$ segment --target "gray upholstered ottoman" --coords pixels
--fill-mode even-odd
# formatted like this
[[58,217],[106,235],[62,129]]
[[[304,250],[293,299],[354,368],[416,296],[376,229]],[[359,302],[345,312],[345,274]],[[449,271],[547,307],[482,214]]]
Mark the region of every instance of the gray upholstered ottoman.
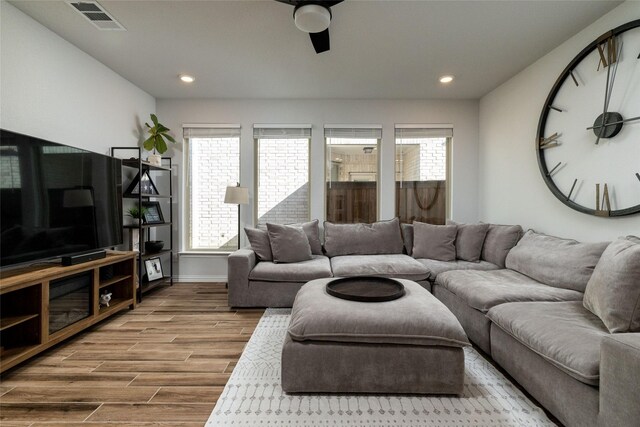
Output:
[[443,304],[417,283],[409,280],[400,280],[405,287],[406,294],[397,300],[375,303],[348,301],[326,294],[325,285],[333,279],[316,279],[305,284],[298,293],[293,306],[291,320],[282,353],[282,387],[285,392],[350,393],[458,394],[462,394],[464,377],[464,347],[469,343],[462,327],[456,318]]

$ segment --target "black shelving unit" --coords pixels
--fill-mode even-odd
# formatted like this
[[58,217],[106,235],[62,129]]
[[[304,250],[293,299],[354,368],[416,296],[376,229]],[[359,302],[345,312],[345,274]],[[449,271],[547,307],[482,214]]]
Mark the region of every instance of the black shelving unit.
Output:
[[[166,186],[160,185],[159,194],[140,193],[136,194],[123,194],[123,199],[136,200],[140,207],[144,201],[164,201],[164,207],[168,206],[168,218],[165,216],[165,222],[152,224],[140,223],[136,225],[124,225],[123,228],[128,231],[128,239],[132,241],[133,230],[138,230],[138,242],[139,252],[137,258],[138,267],[137,288],[137,295],[138,301],[142,301],[143,295],[159,287],[173,285],[173,258],[174,250],[172,226],[173,222],[173,199],[172,166],[171,158],[163,157],[161,166],[157,166],[141,159],[142,151],[140,147],[111,147],[111,155],[122,159],[122,168],[137,170],[139,179],[146,171],[152,179],[167,175],[163,182]],[[144,242],[150,240],[151,229],[169,227],[169,245],[164,247],[161,251],[152,253],[145,253]],[[145,275],[144,261],[158,256],[163,260],[168,259],[168,277],[166,273],[165,262],[162,269],[165,277],[152,281],[144,280]],[[128,175],[124,172],[123,177]],[[167,194],[161,191],[166,190]]]

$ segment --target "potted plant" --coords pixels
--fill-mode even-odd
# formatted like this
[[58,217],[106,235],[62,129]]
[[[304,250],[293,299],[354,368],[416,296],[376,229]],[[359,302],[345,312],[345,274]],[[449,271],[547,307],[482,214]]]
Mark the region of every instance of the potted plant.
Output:
[[175,139],[168,133],[170,129],[161,124],[158,120],[156,114],[150,114],[153,126],[151,126],[145,122],[146,127],[150,137],[144,141],[143,146],[145,150],[154,152],[148,156],[147,161],[152,164],[157,166],[161,166],[161,155],[166,152],[168,148],[167,141],[174,143],[176,143]]
[[144,216],[147,212],[147,208],[145,207],[140,207],[136,205],[128,209],[126,215],[134,219],[133,224],[134,225],[138,225],[143,222],[144,222]]

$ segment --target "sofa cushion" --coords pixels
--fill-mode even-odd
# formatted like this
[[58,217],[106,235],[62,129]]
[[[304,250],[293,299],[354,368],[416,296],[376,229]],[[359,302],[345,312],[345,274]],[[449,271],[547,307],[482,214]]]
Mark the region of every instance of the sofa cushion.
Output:
[[529,229],[515,247],[508,253],[505,264],[507,268],[517,271],[543,283],[551,286],[584,292],[593,271],[608,243],[583,243],[570,239],[564,239],[537,233]]
[[478,224],[457,224],[457,231],[455,243],[456,258],[464,261],[475,262],[479,261],[482,251],[484,241],[490,225],[483,223]]
[[461,260],[451,261],[442,261],[430,259],[416,259],[429,270],[429,275],[428,279],[434,282],[439,274],[447,271],[460,270],[482,270],[480,271],[496,270],[500,268],[496,265],[486,261],[470,262]]
[[314,279],[332,277],[331,266],[329,260],[326,256],[318,255],[313,255],[313,259],[294,263],[285,263],[259,262],[251,271],[249,275],[249,279],[255,281],[280,282],[306,282]]
[[467,270],[461,271],[450,271],[439,274],[436,279],[436,283],[442,286],[474,308],[480,311],[485,312],[497,305],[509,302],[534,301],[582,301],[583,294],[576,291],[553,287],[542,284],[529,277],[508,269],[488,271]]
[[484,242],[481,255],[481,259],[497,265],[503,269],[505,266],[505,260],[509,251],[515,246],[521,237],[523,231],[521,226],[517,225],[504,225],[490,224]]
[[413,245],[414,237],[414,233],[413,224],[409,224],[403,223],[401,226],[402,235],[404,244],[405,252],[410,256],[412,256]]
[[444,261],[454,261],[456,258],[456,252],[455,243],[457,225],[436,225],[414,221],[413,226],[414,234],[414,238],[412,255],[414,258],[433,259]]
[[607,330],[598,317],[587,311],[579,300],[570,302],[520,302],[504,304],[492,308],[487,314],[493,323],[521,343],[572,377],[586,384],[599,385],[600,346],[602,338],[609,335]]
[[293,263],[312,259],[312,253],[308,238],[304,230],[300,227],[276,224],[267,223],[267,228],[273,256],[273,262],[278,263]]
[[326,292],[327,280],[319,280],[305,284],[297,294],[293,307],[288,332],[292,339],[298,341],[323,341],[356,343],[462,347],[469,345],[467,338],[459,322],[446,306],[418,284],[408,280],[402,280],[405,290],[405,295],[398,299],[376,304],[350,301],[330,296]]
[[598,262],[586,288],[584,299],[584,306],[602,320],[611,333],[626,332],[640,332],[640,240],[634,237],[618,238],[608,246]]
[[336,224],[325,221],[324,225],[325,237],[325,250],[327,255],[331,257],[343,255],[395,254],[402,254],[403,250],[403,242],[398,217],[388,221],[383,221],[370,224],[361,223],[353,224]]
[[244,229],[249,241],[251,249],[255,252],[257,258],[261,261],[272,261],[273,257],[268,233],[267,231],[262,229],[245,227]]
[[393,254],[389,255],[354,255],[340,256],[331,258],[331,268],[335,277],[370,276],[374,276],[400,278],[412,280],[425,280],[429,275],[429,271],[419,262],[407,255],[401,254]]

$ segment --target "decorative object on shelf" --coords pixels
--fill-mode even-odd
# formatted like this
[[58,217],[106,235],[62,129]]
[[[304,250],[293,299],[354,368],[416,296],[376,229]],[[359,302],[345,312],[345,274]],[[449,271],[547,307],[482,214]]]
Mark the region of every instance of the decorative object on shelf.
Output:
[[147,161],[153,165],[157,166],[161,166],[162,154],[166,152],[168,148],[166,140],[175,144],[176,142],[174,138],[168,133],[170,129],[161,124],[154,113],[150,115],[153,125],[151,127],[147,122],[145,125],[150,136],[143,144],[144,149],[148,151],[153,151],[153,153],[148,156]]
[[109,303],[110,302],[112,297],[112,293],[103,293],[105,294],[101,294],[99,300],[99,305],[102,307],[108,307],[110,306]]
[[136,252],[140,252],[140,229],[138,228],[131,228],[130,233],[129,250],[132,251]]
[[160,257],[156,257],[145,260],[145,267],[147,274],[148,281],[151,281],[161,279],[164,277],[163,274],[161,261]]
[[141,206],[147,210],[143,215],[144,220],[146,224],[162,224],[165,222],[159,202],[155,201],[143,201]]
[[569,207],[582,213],[604,217],[615,217],[640,213],[640,170],[638,166],[640,155],[640,85],[636,84],[640,79],[638,48],[640,44],[640,20],[634,20],[605,33],[587,46],[569,63],[553,86],[544,104],[537,131],[536,148],[539,167],[544,181],[556,198]]
[[140,207],[136,205],[128,209],[126,215],[130,217],[134,220],[131,225],[137,225],[141,224],[144,220],[144,216],[147,212],[147,208],[143,206],[141,207]]
[[148,241],[144,243],[145,251],[145,253],[149,253],[151,254],[160,252],[163,249],[164,245],[164,241],[158,240],[154,241]]
[[225,204],[234,204],[238,205],[238,234],[237,232],[238,249],[240,246],[240,229],[241,231],[240,222],[240,205],[245,205],[249,203],[248,188],[242,187],[237,182],[235,186],[227,186],[226,189],[224,201]]
[[151,195],[158,195],[159,193],[155,185],[151,179],[147,170],[142,173],[142,179],[140,179],[140,174],[136,175],[127,188],[124,194],[127,195],[136,195],[140,194]]

